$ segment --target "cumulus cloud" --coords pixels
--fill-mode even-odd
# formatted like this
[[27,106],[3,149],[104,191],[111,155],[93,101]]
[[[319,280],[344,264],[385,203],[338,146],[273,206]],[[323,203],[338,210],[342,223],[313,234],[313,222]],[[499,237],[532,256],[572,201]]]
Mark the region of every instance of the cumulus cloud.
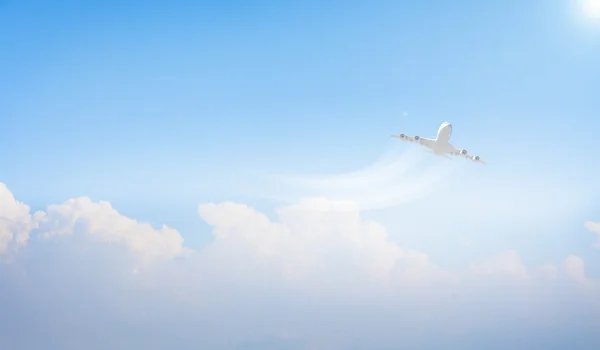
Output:
[[82,234],[101,242],[120,244],[125,246],[133,252],[149,258],[169,259],[184,252],[182,236],[177,231],[166,226],[156,229],[147,223],[140,223],[135,220],[123,216],[106,201],[92,202],[90,198],[82,197],[69,200],[62,204],[49,206],[45,212],[37,212],[34,218],[35,226],[43,237],[47,238],[58,235]]
[[32,219],[30,214],[30,210],[28,206],[16,200],[5,184],[0,183],[0,253],[6,252],[13,245],[19,246],[26,245],[29,238],[29,233],[32,227]]
[[588,230],[596,234],[597,236],[597,241],[595,245],[596,247],[600,248],[600,223],[598,222],[587,221],[585,225]]
[[44,211],[38,211],[32,215],[28,206],[17,201],[5,185],[0,183],[0,253],[5,252],[11,244],[17,245],[26,245],[32,234],[41,239],[68,235],[85,236],[95,241],[122,245],[145,259],[168,259],[186,252],[183,246],[183,239],[179,232],[166,226],[156,229],[147,223],[140,223],[135,220],[123,216],[106,201],[94,202],[89,198],[85,197],[70,199],[60,205],[51,205]]
[[210,249],[233,249],[243,245],[242,250],[267,257],[281,269],[282,277],[291,283],[311,283],[311,290],[319,289],[322,293],[332,286],[361,281],[383,285],[391,283],[391,277],[402,275],[405,283],[420,281],[437,271],[426,255],[422,253],[404,249],[389,239],[385,228],[375,222],[362,219],[357,205],[353,202],[339,201],[330,201],[324,198],[305,199],[298,204],[280,208],[277,212],[280,222],[272,222],[263,214],[257,212],[247,206],[233,203],[205,204],[199,206],[200,216],[214,228],[215,241]]
[[[68,349],[145,348],[210,349],[395,349],[399,347],[433,349],[451,345],[467,349],[544,348],[562,343],[578,349],[594,349],[600,339],[595,330],[600,321],[598,282],[586,275],[584,260],[574,254],[554,265],[528,267],[516,251],[504,251],[463,268],[446,268],[435,263],[426,253],[411,249],[393,240],[384,225],[364,218],[355,202],[311,198],[278,209],[273,219],[249,206],[232,202],[200,204],[197,212],[212,228],[214,240],[200,250],[185,249],[180,233],[170,228],[157,229],[120,215],[108,202],[94,202],[87,198],[72,199],[34,214],[8,194],[3,196],[2,215],[23,224],[30,237],[27,248],[14,252],[14,264],[0,266],[0,338],[9,349],[53,348]],[[8,229],[11,244],[17,244],[18,225]],[[151,263],[140,264],[140,255]],[[17,335],[27,329],[27,338]]]

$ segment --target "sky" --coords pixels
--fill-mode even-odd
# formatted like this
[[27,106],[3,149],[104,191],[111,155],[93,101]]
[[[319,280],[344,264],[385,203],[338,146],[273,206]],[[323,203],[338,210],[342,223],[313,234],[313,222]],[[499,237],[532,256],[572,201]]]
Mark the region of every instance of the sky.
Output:
[[[600,196],[597,132],[600,128],[600,9],[589,0],[473,1],[233,1],[0,1],[0,121],[0,317],[0,341],[12,349],[133,349],[356,349],[437,348],[596,349],[600,340]],[[487,161],[488,165],[438,158],[388,136],[397,133],[433,137],[444,120],[453,123],[452,143]]]

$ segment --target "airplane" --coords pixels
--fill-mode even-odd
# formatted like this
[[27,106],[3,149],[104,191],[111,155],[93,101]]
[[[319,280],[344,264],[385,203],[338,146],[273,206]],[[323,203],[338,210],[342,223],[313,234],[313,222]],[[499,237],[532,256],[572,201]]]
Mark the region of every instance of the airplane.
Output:
[[447,122],[443,122],[439,128],[435,139],[424,138],[419,136],[408,136],[404,134],[391,135],[391,137],[399,138],[400,140],[418,144],[428,148],[430,153],[447,158],[452,158],[447,155],[449,154],[455,156],[461,156],[479,163],[488,164],[478,156],[471,156],[466,149],[458,149],[449,143],[452,132],[452,125]]

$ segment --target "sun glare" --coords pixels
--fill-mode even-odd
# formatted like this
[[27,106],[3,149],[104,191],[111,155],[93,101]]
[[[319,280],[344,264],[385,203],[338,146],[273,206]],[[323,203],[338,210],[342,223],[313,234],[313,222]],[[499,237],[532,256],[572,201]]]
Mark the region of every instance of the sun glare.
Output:
[[600,0],[583,0],[581,1],[583,10],[587,16],[592,18],[599,19],[600,19]]

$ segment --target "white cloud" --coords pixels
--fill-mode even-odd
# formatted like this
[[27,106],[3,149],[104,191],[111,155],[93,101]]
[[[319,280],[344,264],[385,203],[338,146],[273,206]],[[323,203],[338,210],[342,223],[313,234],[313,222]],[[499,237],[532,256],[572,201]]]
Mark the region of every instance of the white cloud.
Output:
[[600,248],[600,224],[599,222],[595,222],[589,221],[585,223],[586,228],[590,231],[596,233],[597,237],[597,241],[595,245],[596,247]]
[[124,246],[145,259],[168,259],[179,255],[187,251],[183,246],[183,238],[177,231],[165,226],[159,229],[154,229],[149,223],[140,223],[135,220],[123,216],[106,201],[94,202],[86,197],[70,199],[59,205],[51,205],[44,211],[39,211],[32,215],[27,205],[17,201],[5,185],[0,183],[0,253],[5,252],[11,243],[18,245],[25,245],[30,239],[31,233],[43,238],[68,235],[82,235],[99,242],[116,244]]
[[46,238],[58,235],[83,234],[101,242],[121,244],[127,247],[132,251],[148,258],[168,259],[183,253],[183,237],[175,230],[163,225],[160,229],[154,229],[149,223],[140,223],[124,216],[114,209],[109,202],[101,201],[96,203],[85,197],[68,199],[65,203],[58,205],[50,205],[45,212],[36,213],[34,220],[39,233]]
[[25,245],[29,239],[29,232],[32,224],[31,219],[30,210],[28,206],[16,200],[5,184],[0,183],[0,253],[6,252],[12,244],[18,245]]
[[[278,209],[275,220],[247,205],[228,202],[200,204],[197,213],[213,228],[214,240],[201,250],[187,251],[178,232],[170,228],[156,229],[120,215],[108,202],[94,202],[87,198],[72,199],[30,217],[28,208],[7,194],[2,197],[2,213],[33,227],[27,249],[17,252],[13,265],[0,267],[0,339],[10,349],[46,348],[79,349],[127,348],[228,349],[396,349],[399,344],[412,348],[438,348],[451,344],[463,348],[481,348],[483,343],[521,349],[556,343],[555,337],[584,337],[590,342],[599,341],[598,333],[588,330],[600,322],[597,282],[586,275],[583,259],[573,255],[557,265],[528,268],[516,251],[506,251],[472,264],[467,268],[445,268],[434,263],[425,252],[415,251],[392,240],[384,225],[364,218],[355,203],[314,198]],[[140,265],[139,256],[152,258],[153,263]],[[29,337],[16,336],[21,329],[27,329]]]
[[390,240],[384,227],[374,222],[363,220],[355,203],[342,201],[329,201],[324,198],[305,199],[298,204],[285,207],[276,211],[281,222],[272,222],[264,214],[258,213],[247,206],[233,203],[205,204],[199,206],[200,216],[213,227],[216,240],[212,245],[220,247],[224,251],[242,245],[246,253],[250,251],[268,257],[279,266],[283,277],[293,283],[300,281],[319,284],[310,287],[325,288],[335,284],[362,281],[384,285],[389,284],[392,276],[402,275],[405,280],[420,280],[437,270],[425,254],[404,249]]
[[573,278],[576,282],[586,282],[587,280],[585,273],[585,268],[583,260],[579,257],[574,255],[570,255],[565,259],[564,266],[565,270],[569,277]]
[[520,258],[516,251],[511,250],[503,252],[485,261],[475,264],[470,267],[470,271],[475,274],[492,275],[496,274],[507,275],[522,279],[528,278],[529,274],[526,267],[522,263]]

